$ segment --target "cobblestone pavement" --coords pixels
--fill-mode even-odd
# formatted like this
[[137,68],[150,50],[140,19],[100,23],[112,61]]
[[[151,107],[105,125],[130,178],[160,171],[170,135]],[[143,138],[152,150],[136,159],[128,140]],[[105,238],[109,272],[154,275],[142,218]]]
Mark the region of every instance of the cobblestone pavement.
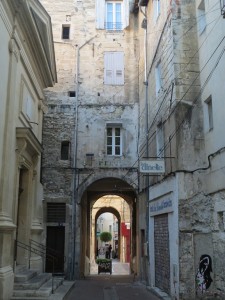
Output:
[[134,281],[134,277],[131,275],[106,275],[101,274],[89,276],[83,280],[76,281],[73,288],[65,300],[159,300],[159,298],[147,290],[145,286],[138,282]]

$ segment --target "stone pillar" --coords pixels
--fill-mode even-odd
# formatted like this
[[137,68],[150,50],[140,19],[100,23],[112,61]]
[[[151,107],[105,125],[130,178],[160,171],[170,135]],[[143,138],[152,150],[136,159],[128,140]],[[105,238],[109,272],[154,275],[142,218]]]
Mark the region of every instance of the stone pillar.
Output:
[[15,227],[12,220],[13,210],[14,206],[16,205],[15,200],[17,196],[15,172],[16,172],[15,165],[15,129],[14,115],[12,112],[16,111],[15,105],[17,73],[17,68],[20,57],[20,51],[15,39],[12,38],[9,42],[10,61],[9,62],[9,74],[7,94],[7,105],[5,114],[6,114],[4,130],[5,141],[3,149],[2,164],[0,187],[1,192],[0,195],[0,300],[7,300],[11,298],[13,289],[14,280],[13,267],[14,255],[13,251],[14,247],[13,238]]
[[8,300],[11,298],[13,289],[14,280],[13,267],[12,269],[13,263],[13,232],[15,228],[12,224],[11,220],[6,218],[2,215],[0,215],[0,300]]

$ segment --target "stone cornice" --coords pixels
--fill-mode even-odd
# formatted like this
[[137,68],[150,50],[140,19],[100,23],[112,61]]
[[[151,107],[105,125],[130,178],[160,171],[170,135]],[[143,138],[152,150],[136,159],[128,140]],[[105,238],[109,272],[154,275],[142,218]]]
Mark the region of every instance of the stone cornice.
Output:
[[22,60],[27,70],[30,77],[32,78],[34,86],[40,86],[38,93],[40,98],[43,98],[42,88],[43,89],[50,86],[53,86],[57,79],[56,72],[54,48],[53,44],[51,24],[51,19],[45,10],[37,0],[26,0],[22,1],[0,1],[0,13],[4,16],[3,20],[11,38],[14,38],[19,47]]
[[20,127],[22,128],[17,127],[16,130],[16,136],[17,140],[18,152],[19,156],[22,156],[25,150],[30,154],[34,161],[36,161],[36,157],[40,155],[42,151],[42,146],[41,144],[34,134],[30,128],[26,128]]

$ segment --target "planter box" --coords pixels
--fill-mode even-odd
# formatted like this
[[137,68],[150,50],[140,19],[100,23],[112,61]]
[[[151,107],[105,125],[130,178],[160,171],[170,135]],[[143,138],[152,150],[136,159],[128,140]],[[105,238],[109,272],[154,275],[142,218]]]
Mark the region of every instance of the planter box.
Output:
[[97,260],[98,268],[98,274],[103,273],[108,273],[112,274],[112,261],[108,259],[109,260],[105,259],[99,259]]

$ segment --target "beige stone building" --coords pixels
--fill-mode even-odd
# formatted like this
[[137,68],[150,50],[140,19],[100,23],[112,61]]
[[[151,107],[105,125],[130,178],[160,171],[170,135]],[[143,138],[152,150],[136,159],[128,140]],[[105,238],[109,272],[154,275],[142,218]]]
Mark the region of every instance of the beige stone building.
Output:
[[[137,170],[138,132],[138,121],[139,107],[137,73],[138,75],[139,49],[135,32],[137,25],[134,12],[134,1],[123,0],[118,2],[94,1],[59,1],[52,6],[52,1],[45,0],[41,2],[51,16],[52,20],[56,58],[58,82],[54,87],[46,90],[48,110],[44,117],[43,136],[44,148],[42,169],[44,188],[44,198],[46,210],[46,238],[47,244],[60,250],[67,259],[60,269],[69,278],[77,278],[88,274],[91,255],[90,243],[91,239],[92,225],[91,215],[94,202],[105,195],[116,195],[122,197],[131,208],[131,214],[132,226],[131,231],[132,249],[130,250],[131,270],[137,270],[137,246],[136,225],[137,213],[136,202],[138,182]],[[59,213],[64,206],[64,213],[61,217],[55,212],[55,218],[50,218],[52,206]],[[60,237],[56,242],[55,236]]]
[[38,1],[29,0],[25,1],[0,1],[0,35],[1,39],[0,54],[0,70],[1,74],[0,93],[1,108],[0,113],[0,241],[0,300],[7,300],[11,298],[13,289],[15,271],[21,264],[26,268],[30,265],[39,271],[43,271],[43,258],[36,254],[29,259],[27,248],[30,239],[34,239],[38,242],[43,242],[43,230],[44,230],[42,205],[43,193],[40,175],[40,169],[42,146],[42,123],[43,113],[45,109],[43,89],[54,84],[56,80],[55,62],[51,30],[51,22],[49,16]]

